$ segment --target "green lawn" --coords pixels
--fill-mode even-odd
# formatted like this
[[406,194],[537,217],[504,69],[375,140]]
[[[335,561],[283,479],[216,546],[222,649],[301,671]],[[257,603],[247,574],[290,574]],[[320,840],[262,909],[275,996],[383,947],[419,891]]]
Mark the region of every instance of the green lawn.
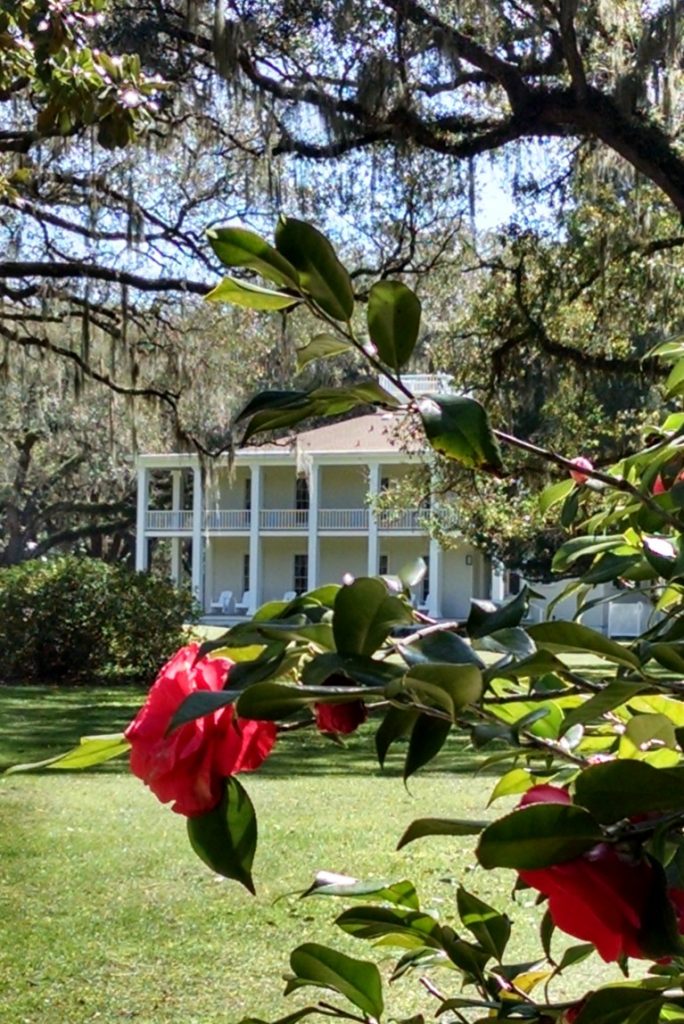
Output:
[[[367,726],[341,751],[319,736],[298,732],[282,738],[272,757],[258,774],[243,778],[259,815],[260,841],[255,870],[258,897],[212,875],[190,851],[183,819],[165,808],[127,771],[125,759],[81,775],[53,771],[0,778],[0,1021],[15,1024],[119,1024],[229,1024],[250,1013],[266,1018],[284,1014],[307,1000],[306,993],[282,1001],[282,978],[290,948],[304,941],[331,942],[352,955],[380,959],[382,953],[337,931],[331,923],[343,904],[319,898],[300,901],[296,895],[319,869],[328,868],[364,878],[414,879],[425,905],[451,918],[457,880],[510,912],[516,923],[516,954],[539,948],[535,933],[541,913],[527,894],[514,905],[509,899],[514,873],[488,874],[475,866],[472,840],[431,839],[395,852],[396,840],[410,821],[419,816],[481,817],[493,777],[473,774],[477,763],[458,741],[451,742],[430,769],[411,780],[408,791],[401,782],[401,752],[381,774],[372,756],[372,731]],[[20,688],[0,688],[0,765],[41,758],[69,746],[82,734],[118,730],[129,720],[142,698],[141,690]],[[427,998],[415,979],[396,984],[389,1013],[400,1015],[416,1010]],[[579,971],[587,985],[595,975],[594,957]],[[439,985],[455,992],[455,975],[441,976]]]

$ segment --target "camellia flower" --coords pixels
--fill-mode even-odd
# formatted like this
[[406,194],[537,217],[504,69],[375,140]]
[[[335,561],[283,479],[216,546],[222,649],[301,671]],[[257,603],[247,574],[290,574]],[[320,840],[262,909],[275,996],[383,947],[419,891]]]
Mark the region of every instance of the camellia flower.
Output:
[[367,718],[367,711],[364,702],[360,700],[335,703],[316,703],[314,707],[317,728],[321,732],[328,733],[349,734],[354,732]]
[[[625,956],[647,958],[640,945],[640,936],[655,881],[653,869],[648,860],[620,850],[610,843],[598,843],[580,857],[544,868],[518,871],[521,879],[528,885],[547,896],[549,911],[556,926],[563,931],[584,941],[593,943],[601,957],[606,961],[615,961]],[[519,807],[534,803],[573,803],[567,790],[547,784],[533,787],[522,797]],[[681,931],[684,927],[684,891],[673,889],[668,891]]]
[[571,478],[578,484],[584,484],[588,478],[586,473],[581,472],[581,470],[593,470],[593,464],[590,460],[583,456],[579,456],[570,460],[574,465],[578,467],[578,470],[571,470],[570,473]]
[[169,726],[174,714],[189,695],[199,691],[218,691],[223,689],[232,663],[228,659],[206,657],[196,661],[200,644],[194,643],[184,647],[163,667],[150,691],[146,702],[124,733],[131,746],[130,762],[132,771],[148,786],[163,804],[172,801],[172,810],[189,817],[198,816],[214,808],[222,799],[225,779],[238,773],[257,769],[269,753],[275,741],[277,727],[271,722],[242,719],[236,716],[232,705],[227,705],[209,714],[186,723],[169,732]]

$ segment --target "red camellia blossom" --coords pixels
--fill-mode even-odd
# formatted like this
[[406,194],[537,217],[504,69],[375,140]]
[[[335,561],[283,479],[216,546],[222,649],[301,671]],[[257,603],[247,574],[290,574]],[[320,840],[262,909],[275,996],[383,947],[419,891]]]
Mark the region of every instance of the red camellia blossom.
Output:
[[[647,957],[640,947],[639,937],[652,892],[654,881],[652,865],[644,858],[636,859],[631,853],[624,853],[609,843],[599,843],[580,857],[544,868],[518,871],[522,880],[548,897],[549,911],[556,926],[568,934],[594,944],[600,956],[606,961],[615,961],[624,956]],[[534,786],[522,797],[519,807],[537,802],[572,803],[567,790],[549,785]],[[684,924],[684,891],[669,889],[668,894],[673,904],[681,929]]]
[[580,471],[581,470],[593,470],[593,465],[590,460],[583,456],[579,456],[570,460],[574,465],[578,467],[578,470],[571,470],[570,473],[571,478],[578,484],[584,484],[588,478],[587,474]]
[[214,808],[222,800],[224,780],[231,775],[257,769],[269,753],[275,741],[277,727],[271,722],[241,719],[236,716],[231,704],[168,732],[171,719],[187,696],[195,692],[222,690],[232,664],[228,659],[206,657],[196,662],[200,644],[194,643],[182,648],[162,669],[148,695],[147,701],[124,733],[131,745],[130,768],[155,794],[162,803],[173,801],[172,810],[189,817],[198,816]]
[[316,724],[319,731],[327,733],[349,734],[354,732],[367,718],[367,711],[364,703],[361,699],[348,702],[332,703],[328,704],[318,703],[314,705]]

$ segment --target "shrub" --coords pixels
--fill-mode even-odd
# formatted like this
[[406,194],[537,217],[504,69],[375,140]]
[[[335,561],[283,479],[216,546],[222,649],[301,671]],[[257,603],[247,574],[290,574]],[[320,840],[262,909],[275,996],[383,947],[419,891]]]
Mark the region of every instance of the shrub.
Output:
[[0,676],[3,681],[26,681],[50,679],[79,681],[95,677],[124,675],[129,678],[152,678],[164,662],[185,639],[181,626],[195,615],[191,595],[176,591],[169,582],[96,560],[68,556],[48,561],[31,561],[0,571],[0,643],[3,653]]

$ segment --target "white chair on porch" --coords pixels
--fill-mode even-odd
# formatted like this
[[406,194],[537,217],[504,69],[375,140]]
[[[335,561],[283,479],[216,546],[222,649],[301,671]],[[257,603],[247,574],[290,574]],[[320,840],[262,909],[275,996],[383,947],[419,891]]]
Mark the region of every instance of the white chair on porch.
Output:
[[210,611],[216,610],[222,614],[229,614],[231,604],[233,597],[233,592],[229,590],[221,592],[217,601],[211,602],[210,607]]
[[241,601],[235,604],[235,611],[239,614],[250,614],[252,607],[252,593],[249,589],[243,592]]

